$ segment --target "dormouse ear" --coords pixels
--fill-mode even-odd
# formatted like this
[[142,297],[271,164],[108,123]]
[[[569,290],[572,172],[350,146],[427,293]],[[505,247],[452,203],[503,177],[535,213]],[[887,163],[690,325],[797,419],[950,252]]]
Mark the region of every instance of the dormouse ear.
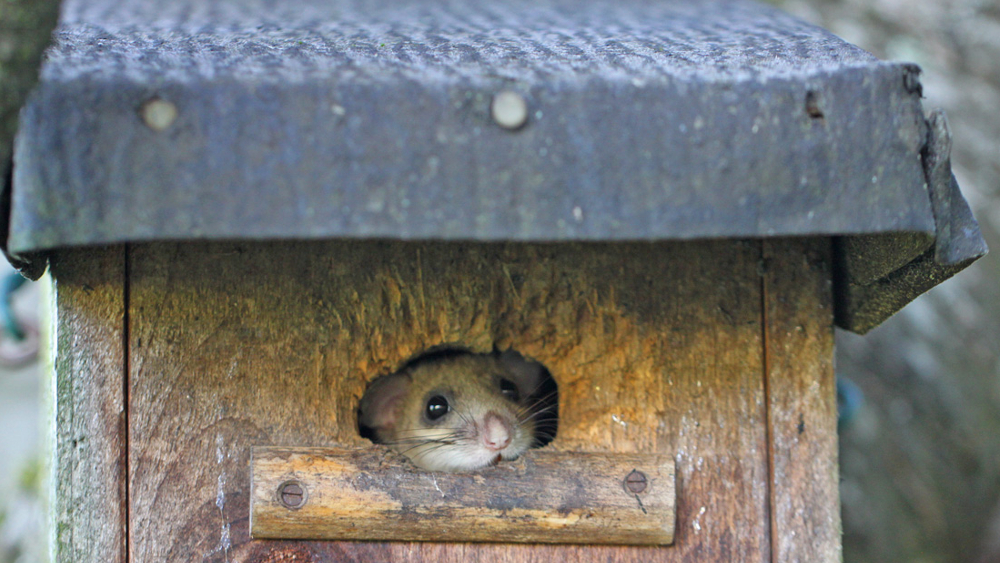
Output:
[[376,431],[391,428],[396,422],[399,415],[399,408],[411,384],[411,378],[406,371],[380,377],[373,381],[361,399],[359,421],[360,425],[364,426]]
[[501,364],[511,377],[522,397],[526,398],[535,395],[543,381],[545,369],[541,364],[527,359],[514,350],[508,350],[497,354]]

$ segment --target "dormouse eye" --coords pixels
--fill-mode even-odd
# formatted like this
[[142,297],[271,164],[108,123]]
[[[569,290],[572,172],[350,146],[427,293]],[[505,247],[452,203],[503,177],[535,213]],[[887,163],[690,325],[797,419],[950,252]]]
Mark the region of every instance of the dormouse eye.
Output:
[[443,416],[448,413],[450,409],[449,404],[446,398],[439,395],[437,395],[430,398],[427,403],[425,410],[425,415],[431,422],[439,419]]
[[513,402],[519,402],[519,393],[515,384],[507,379],[500,379],[500,386],[501,394]]

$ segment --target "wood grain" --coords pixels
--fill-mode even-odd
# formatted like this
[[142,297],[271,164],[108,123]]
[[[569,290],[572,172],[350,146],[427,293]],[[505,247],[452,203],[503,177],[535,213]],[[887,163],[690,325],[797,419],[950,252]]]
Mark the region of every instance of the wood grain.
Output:
[[53,561],[69,563],[88,561],[119,563],[127,561],[126,534],[126,483],[127,437],[124,383],[126,371],[124,348],[125,322],[125,247],[89,249],[86,253],[75,251],[58,252],[52,259],[51,272],[55,305],[53,349],[55,365],[55,426],[52,476],[55,486],[52,502],[53,542]]
[[[735,241],[615,244],[490,244],[333,241],[293,243],[139,245],[130,253],[130,544],[133,561],[569,561],[769,561],[769,505],[759,243]],[[676,461],[677,529],[673,547],[648,547],[370,542],[290,542],[249,539],[250,451],[252,446],[369,446],[356,433],[355,407],[367,382],[429,347],[444,343],[464,345],[478,352],[511,347],[546,364],[560,385],[560,428],[551,450],[670,454]]]
[[773,562],[779,563],[841,562],[841,529],[837,456],[838,452],[836,392],[833,365],[833,324],[830,241],[822,238],[765,242],[765,332],[770,446]]
[[[452,541],[644,545],[668,545],[673,541],[675,520],[674,462],[669,454],[611,454],[547,451],[532,451],[517,460],[470,473],[423,472],[385,449],[303,448],[258,447],[252,449],[251,533],[254,538],[291,539]],[[294,483],[304,504],[282,502],[281,492],[288,483]],[[641,491],[627,491],[624,480],[634,472],[642,477]]]

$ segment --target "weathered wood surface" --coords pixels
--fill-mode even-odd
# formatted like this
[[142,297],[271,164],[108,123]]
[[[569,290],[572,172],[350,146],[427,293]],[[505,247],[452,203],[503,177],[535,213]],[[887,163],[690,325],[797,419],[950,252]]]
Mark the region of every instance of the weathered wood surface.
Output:
[[833,336],[830,240],[824,239],[765,241],[763,250],[765,266],[765,348],[768,403],[769,454],[771,471],[772,562],[777,563],[832,563],[841,561],[841,529],[837,456],[838,452],[836,391],[833,364]]
[[[770,559],[768,478],[761,308],[760,243],[730,242],[549,245],[371,242],[155,245],[136,246],[130,255],[130,544],[133,561],[274,561],[295,559],[324,561],[671,561],[766,561]],[[552,450],[672,454],[676,459],[677,529],[673,547],[649,547],[420,543],[251,541],[249,536],[250,450],[251,446],[365,446],[356,433],[355,408],[368,379],[394,370],[409,356],[440,343],[458,343],[479,351],[511,346],[547,365],[560,385],[560,429]]]
[[127,442],[125,383],[125,247],[88,250],[86,254],[69,251],[55,254],[51,266],[55,307],[54,323],[55,389],[55,426],[52,477],[56,488],[52,503],[53,560],[59,563],[92,561],[123,563],[128,560],[125,531],[127,507]]
[[[254,538],[292,539],[453,541],[638,545],[668,545],[673,541],[675,520],[674,464],[672,455],[532,451],[515,461],[469,473],[427,473],[382,448],[355,449],[258,447],[252,449],[251,533]],[[288,498],[282,493],[290,483],[299,494]],[[635,474],[631,485],[625,481]]]

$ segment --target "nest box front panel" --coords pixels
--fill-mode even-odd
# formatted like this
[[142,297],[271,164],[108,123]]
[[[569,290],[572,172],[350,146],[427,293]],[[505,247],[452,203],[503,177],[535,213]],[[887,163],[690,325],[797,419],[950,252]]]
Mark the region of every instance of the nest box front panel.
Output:
[[[816,450],[775,467],[768,435],[786,431],[771,424],[786,406],[768,397],[767,279],[778,260],[766,260],[761,242],[582,244],[484,244],[357,241],[265,244],[155,244],[130,247],[127,260],[128,544],[132,560],[269,560],[296,555],[322,560],[528,560],[557,557],[569,560],[682,561],[694,556],[720,560],[767,560],[780,544],[769,531],[802,516],[793,498],[784,512],[773,508],[783,493],[771,483],[774,470],[791,471],[817,456]],[[250,451],[253,446],[379,448],[358,435],[356,410],[367,383],[423,351],[442,344],[460,345],[479,352],[512,348],[548,367],[559,386],[559,436],[546,448],[567,453],[667,454],[676,462],[676,533],[672,547],[644,547],[486,544],[263,541],[249,539]],[[826,255],[819,253],[818,268],[806,267],[795,289],[805,300],[782,300],[784,309],[804,310],[802,328],[821,353],[830,332]],[[820,382],[805,389],[806,399],[833,389],[822,367],[803,370]],[[821,440],[821,465],[835,464],[835,435],[832,452],[827,438]],[[801,421],[790,413],[791,436],[802,421],[813,434],[813,412],[808,410]],[[816,414],[820,428],[829,413]]]

